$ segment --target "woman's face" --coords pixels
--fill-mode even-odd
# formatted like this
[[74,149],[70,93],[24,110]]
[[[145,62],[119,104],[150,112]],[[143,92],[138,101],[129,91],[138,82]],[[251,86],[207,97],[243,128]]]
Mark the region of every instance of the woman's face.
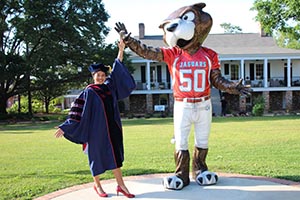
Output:
[[101,71],[99,71],[93,74],[94,85],[95,84],[103,84],[106,78],[106,76],[105,72]]

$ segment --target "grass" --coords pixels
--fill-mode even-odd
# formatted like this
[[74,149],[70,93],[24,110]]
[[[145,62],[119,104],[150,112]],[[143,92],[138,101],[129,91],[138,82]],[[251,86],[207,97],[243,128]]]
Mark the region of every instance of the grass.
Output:
[[[91,182],[92,178],[88,166],[87,157],[81,152],[81,146],[72,143],[64,139],[57,139],[53,137],[57,123],[21,123],[8,125],[0,125],[0,199],[31,199],[72,185]],[[207,159],[207,163],[211,171],[219,172],[236,173],[280,178],[295,181],[300,181],[300,151],[299,147],[300,141],[300,118],[296,116],[284,116],[282,117],[213,118],[210,140],[210,149]],[[122,169],[124,176],[143,174],[173,172],[175,168],[173,156],[174,145],[170,143],[173,132],[172,118],[151,118],[149,119],[139,119],[123,120],[125,152],[125,161]],[[113,178],[111,171],[101,175],[102,180]],[[189,145],[191,151],[193,147],[193,133],[191,132]]]

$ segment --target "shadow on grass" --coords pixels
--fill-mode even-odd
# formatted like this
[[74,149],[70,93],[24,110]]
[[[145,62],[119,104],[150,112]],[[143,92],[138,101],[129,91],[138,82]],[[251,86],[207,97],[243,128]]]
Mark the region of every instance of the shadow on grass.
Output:
[[173,123],[173,118],[144,118],[142,119],[124,119],[122,120],[122,124],[128,126],[147,125],[151,125],[164,124],[168,124],[172,125]]
[[[162,170],[152,169],[124,169],[122,168],[121,167],[123,176],[127,176],[142,175],[150,174],[167,173],[171,173]],[[64,174],[75,175],[91,175],[91,174],[90,170],[77,170],[79,171],[74,171],[64,172]],[[110,173],[113,171],[111,170],[107,170],[105,173],[107,172]]]
[[90,175],[91,174],[90,170],[77,170],[79,171],[75,171],[65,172],[65,174],[69,174],[84,175]]
[[295,182],[299,182],[300,184],[300,175],[294,175],[292,176],[275,176],[275,178],[286,180],[294,181]]
[[152,169],[124,169],[126,170],[122,170],[123,174],[123,176],[128,176],[141,175],[152,174],[167,173],[172,173],[169,171],[164,170]]
[[[61,123],[59,122],[52,122],[48,121],[50,122],[32,122],[22,123],[10,124],[0,125],[0,134],[28,134],[33,133],[29,131],[31,130],[48,130],[53,129],[53,133],[55,128],[55,127],[59,125]],[[10,131],[21,131],[19,132],[8,132]],[[7,132],[2,132],[5,131]]]
[[8,131],[4,131],[6,132],[1,132],[0,134],[7,134],[11,135],[15,134],[16,135],[27,134],[31,134],[34,132],[28,131],[24,131],[16,132]]
[[300,116],[292,115],[288,116],[272,116],[254,117],[213,117],[212,120],[213,123],[219,123],[234,122],[251,121],[274,121],[279,120],[277,121],[288,120],[299,120],[300,118]]
[[[30,134],[29,130],[48,130],[53,129],[54,132],[55,127],[56,127],[62,123],[63,122],[55,121],[48,121],[46,122],[31,122],[11,124],[4,124],[0,125],[0,134],[18,134],[20,133],[10,132],[1,132],[3,131],[7,131],[11,130],[12,131],[19,130],[21,135],[22,134]],[[260,117],[213,117],[212,120],[213,123],[223,123],[232,122],[255,121],[265,121],[288,120],[299,120],[300,116],[290,115],[292,116],[274,116],[268,117],[270,116]],[[173,118],[168,117],[166,118],[146,118],[122,119],[122,124],[125,126],[129,126],[150,125],[159,125],[161,124],[168,125],[166,124],[173,125]],[[28,132],[23,132],[26,131]]]

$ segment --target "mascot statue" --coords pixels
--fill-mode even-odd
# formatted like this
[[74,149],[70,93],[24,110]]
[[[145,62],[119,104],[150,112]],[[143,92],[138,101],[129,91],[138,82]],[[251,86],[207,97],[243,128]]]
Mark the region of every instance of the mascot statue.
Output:
[[170,14],[159,26],[164,32],[163,39],[169,48],[159,47],[155,48],[143,44],[128,33],[124,24],[120,22],[116,23],[115,29],[119,34],[129,48],[134,52],[145,59],[154,60],[167,63],[172,80],[174,103],[174,124],[175,152],[174,152],[176,167],[174,175],[163,179],[163,185],[167,189],[179,190],[186,186],[190,183],[189,173],[190,165],[190,155],[188,147],[188,138],[192,124],[194,125],[195,135],[195,140],[194,149],[192,157],[192,178],[200,185],[209,185],[216,184],[218,177],[215,173],[208,171],[208,167],[206,163],[206,157],[208,153],[208,143],[211,125],[212,115],[212,109],[210,96],[211,88],[211,84],[218,89],[232,94],[243,95],[251,95],[251,88],[242,84],[242,78],[237,82],[230,81],[222,77],[217,53],[211,49],[201,46],[209,33],[212,26],[212,19],[210,15],[202,10],[207,5],[204,3],[198,3],[193,5],[182,7]]

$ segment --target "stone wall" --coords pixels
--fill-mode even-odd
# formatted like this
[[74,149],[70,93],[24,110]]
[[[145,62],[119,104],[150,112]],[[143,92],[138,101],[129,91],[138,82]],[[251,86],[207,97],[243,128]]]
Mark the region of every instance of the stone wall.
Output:
[[131,95],[130,98],[130,113],[144,113],[142,114],[146,113],[146,95]]
[[293,96],[293,92],[291,91],[286,91],[285,94],[286,107],[286,111],[289,112],[293,110],[292,103]]
[[265,102],[264,111],[264,113],[268,113],[270,109],[270,92],[268,91],[264,91],[262,94]]
[[283,96],[282,92],[270,92],[270,101],[269,99],[270,103],[270,110],[273,111],[282,110],[283,108],[283,103],[282,94]]
[[153,95],[151,94],[147,94],[146,97],[146,105],[147,103],[146,108],[146,112],[144,113],[153,113],[153,104],[154,106],[153,101]]
[[240,111],[240,100],[239,95],[234,95],[226,93],[224,93],[225,98],[227,102],[227,110],[226,108],[227,112],[234,114],[232,113],[239,113]]
[[[282,92],[254,92],[251,97],[252,107],[254,104],[254,99],[262,95],[264,95],[266,105],[265,106],[265,113],[276,111],[287,111],[291,112],[295,111],[300,110],[300,91],[284,91]],[[152,94],[144,95],[131,95],[129,99],[130,103],[129,107],[130,109],[129,113],[136,114],[140,114],[153,113],[154,105],[159,105],[159,94]],[[226,99],[228,103],[227,105],[227,109],[230,113],[235,114],[245,111],[245,103],[246,99],[238,95],[234,95],[226,93],[224,93]],[[168,94],[168,112],[172,114],[173,110],[174,100],[172,94]],[[283,98],[285,98],[285,110],[283,107]],[[247,111],[251,112],[251,109]],[[125,109],[127,110],[127,105]]]
[[300,91],[294,91],[293,93],[292,104],[293,110],[300,110]]

